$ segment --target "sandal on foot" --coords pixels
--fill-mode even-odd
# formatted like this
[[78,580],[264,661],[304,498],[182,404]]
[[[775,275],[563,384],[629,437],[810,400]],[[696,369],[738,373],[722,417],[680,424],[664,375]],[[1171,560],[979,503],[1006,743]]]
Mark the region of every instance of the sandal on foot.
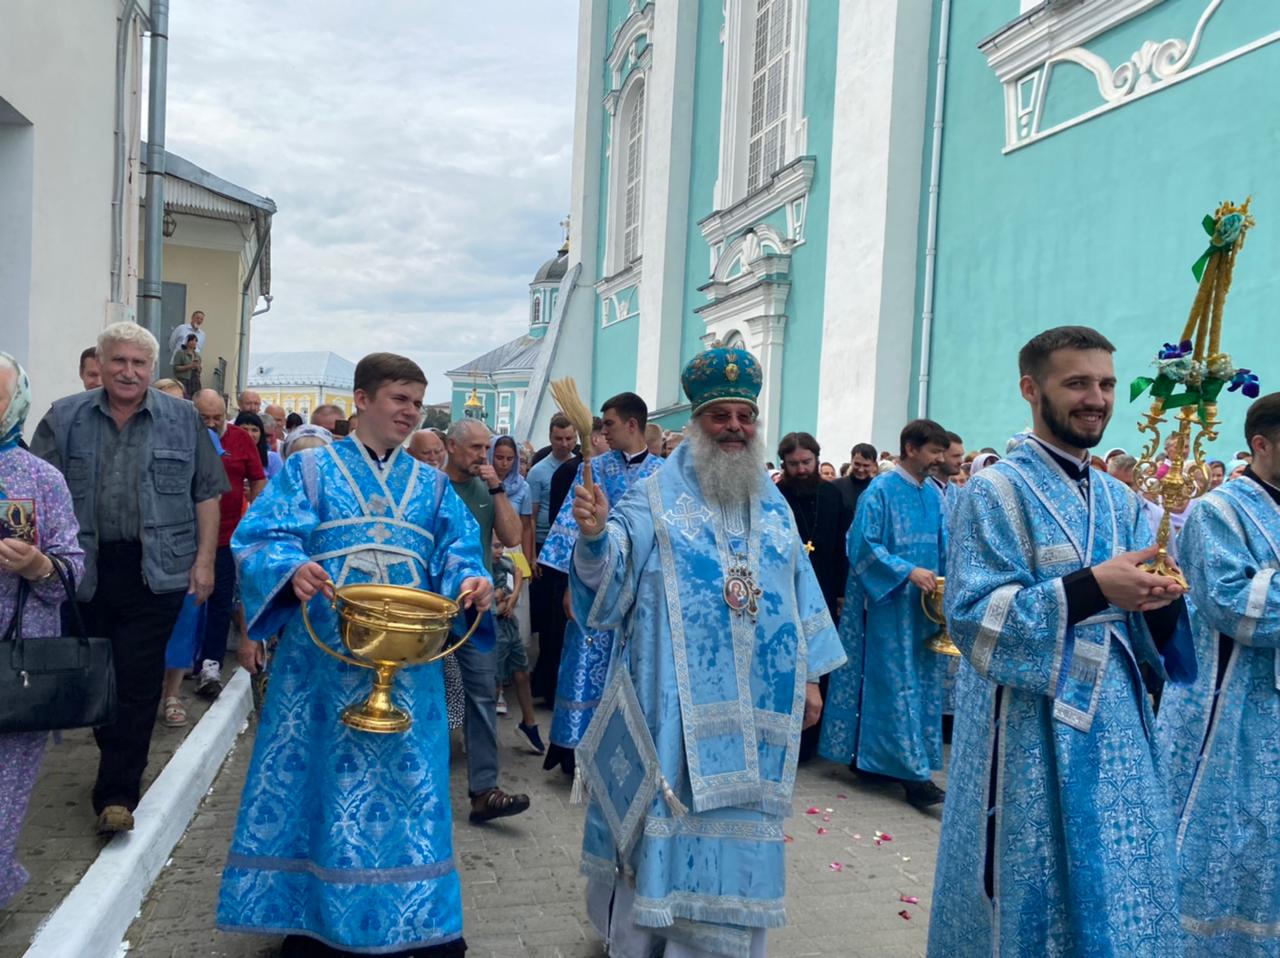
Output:
[[164,700],[163,707],[163,721],[165,726],[173,728],[185,726],[188,722],[188,716],[182,701],[177,697],[169,697]]
[[[530,806],[530,798],[525,794],[510,795],[495,787],[472,796],[472,809],[469,816],[470,822],[474,824],[483,823],[494,819],[516,815],[526,811]],[[478,808],[476,804],[477,800],[481,801]]]

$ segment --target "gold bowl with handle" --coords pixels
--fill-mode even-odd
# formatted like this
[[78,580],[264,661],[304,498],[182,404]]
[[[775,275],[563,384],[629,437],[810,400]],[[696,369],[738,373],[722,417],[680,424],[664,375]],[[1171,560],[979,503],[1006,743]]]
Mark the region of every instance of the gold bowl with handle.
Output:
[[350,656],[333,651],[320,640],[310,622],[306,603],[302,604],[304,626],[317,646],[327,654],[349,664],[374,671],[372,692],[363,703],[345,708],[340,721],[353,729],[377,733],[403,732],[412,726],[412,718],[392,701],[393,678],[401,668],[433,662],[455,651],[469,640],[480,622],[479,614],[465,636],[449,644],[453,621],[461,612],[461,602],[469,593],[464,591],[456,601],[428,591],[403,586],[365,583],[336,587],[330,603],[338,618],[339,635]]
[[941,626],[941,630],[928,640],[927,647],[935,653],[956,657],[960,656],[961,652],[949,636],[944,611],[945,577],[937,576],[937,589],[931,593],[922,593],[922,606],[925,616],[933,623]]

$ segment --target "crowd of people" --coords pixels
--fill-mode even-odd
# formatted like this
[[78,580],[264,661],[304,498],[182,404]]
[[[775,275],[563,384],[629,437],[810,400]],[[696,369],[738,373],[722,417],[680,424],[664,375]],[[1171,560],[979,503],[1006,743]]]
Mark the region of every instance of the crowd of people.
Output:
[[[236,414],[187,367],[200,333],[196,318],[171,344],[175,380],[152,381],[160,346],[141,326],[112,324],[80,359],[85,392],[56,401],[21,448],[30,397],[22,368],[0,353],[0,481],[6,501],[34,501],[34,535],[0,540],[0,613],[27,601],[26,635],[54,634],[62,596],[52,560],[66,563],[93,633],[111,638],[119,697],[115,721],[94,731],[101,755],[93,801],[103,835],[131,829],[154,723],[185,725],[184,676],[206,697],[220,692],[229,635],[247,672],[270,675],[219,901],[220,928],[284,936],[283,955],[460,955],[466,951],[449,790],[450,729],[462,729],[471,825],[526,812],[530,797],[501,789],[498,740],[509,693],[520,716],[512,732],[585,803],[582,861],[589,917],[615,957],[765,956],[767,930],[785,924],[785,834],[797,764],[817,756],[848,766],[860,780],[894,786],[921,811],[944,806],[929,954],[1280,954],[1280,886],[1272,880],[1280,830],[1280,772],[1274,755],[1280,604],[1280,393],[1257,399],[1247,414],[1244,451],[1200,470],[1174,437],[1161,463],[1141,465],[1122,448],[1094,457],[1115,406],[1114,347],[1094,329],[1066,326],[1037,335],[1018,354],[1019,384],[1033,427],[996,446],[967,451],[962,436],[927,418],[906,423],[893,451],[859,442],[837,468],[810,432],[789,432],[766,454],[756,427],[763,372],[749,351],[713,345],[683,369],[689,424],[674,432],[649,421],[646,401],[630,391],[606,399],[589,427],[557,413],[540,450],[464,417],[444,431],[420,428],[426,377],[413,361],[386,352],[367,355],[354,370],[355,413],[321,405],[307,421],[244,391]],[[315,647],[300,612],[338,653],[333,589],[366,581],[458,595],[476,636],[443,660],[399,672],[394,695],[413,721],[408,731],[380,736],[343,726],[337,715],[367,693],[368,677]],[[0,903],[23,884],[15,844],[46,736],[0,734]],[[1151,571],[1162,519],[1157,483],[1179,468],[1205,493],[1172,518],[1178,577]],[[552,711],[544,731],[535,702]]]

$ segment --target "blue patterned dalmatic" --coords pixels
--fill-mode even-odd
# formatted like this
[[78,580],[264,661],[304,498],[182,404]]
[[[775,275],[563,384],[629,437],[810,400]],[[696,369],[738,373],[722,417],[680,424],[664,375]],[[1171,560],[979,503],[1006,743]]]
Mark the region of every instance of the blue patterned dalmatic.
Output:
[[[952,520],[945,599],[951,635],[965,656],[958,675],[956,716],[927,954],[934,958],[1047,955],[1176,958],[1182,954],[1172,816],[1154,738],[1154,716],[1138,667],[1169,677],[1143,616],[1111,608],[1069,627],[1064,576],[1150,544],[1152,537],[1135,495],[1114,479],[1094,470],[1085,494],[1037,441],[1029,440],[970,481]],[[1172,643],[1190,657],[1190,628],[1184,613]]]
[[[663,469],[613,506],[606,534],[581,542],[579,550],[601,577],[596,592],[583,585],[576,562],[571,584],[575,615],[597,629],[620,630],[604,700],[577,754],[590,796],[584,840],[583,871],[595,884],[634,880],[634,923],[674,940],[725,955],[745,954],[752,930],[785,924],[784,818],[790,813],[807,684],[844,661],[832,621],[786,502],[762,471],[758,492],[738,509],[724,509],[701,495],[687,442],[677,448]],[[725,597],[735,569],[751,570],[739,580],[756,614],[732,612]]]
[[1280,575],[1280,505],[1248,474],[1213,491],[1192,507],[1180,537],[1182,564],[1194,603],[1199,676],[1194,686],[1169,689],[1162,700],[1158,730],[1169,761],[1171,790],[1178,823],[1178,851],[1182,888],[1181,921],[1188,934],[1189,956],[1280,956]]
[[[613,641],[612,632],[583,629],[577,621],[567,621],[557,683],[557,691],[550,737],[553,744],[576,749],[600,702]],[[634,484],[656,472],[664,462],[662,458],[650,455],[630,466],[621,452],[612,451],[591,460],[594,481],[601,486],[611,504],[617,504]],[[578,536],[578,528],[572,512],[574,498],[572,489],[563,504],[539,555],[539,562],[564,573],[568,573],[573,548]],[[582,470],[580,466],[573,488],[582,483]]]
[[[241,521],[233,539],[250,636],[259,641],[281,630],[220,896],[217,925],[225,930],[269,934],[306,934],[345,950],[376,953],[449,942],[462,934],[462,911],[451,837],[448,737],[441,662],[398,671],[393,697],[413,718],[412,728],[400,734],[374,734],[350,729],[339,721],[341,710],[368,697],[371,671],[344,664],[317,648],[305,630],[290,579],[310,559],[322,564],[336,584],[376,582],[410,586],[456,596],[465,578],[485,575],[477,524],[443,475],[397,449],[380,471],[361,444],[348,438],[331,446],[294,454]],[[321,596],[308,605],[315,631],[334,651],[341,651],[335,613]]]
[[918,482],[900,467],[873,480],[859,500],[857,512],[847,540],[850,572],[839,633],[849,662],[831,677],[819,745],[820,755],[843,764],[856,760],[859,769],[908,781],[928,781],[931,769],[942,768],[942,722],[947,664],[944,657],[927,649],[927,639],[940,629],[924,616],[921,591],[907,579],[917,566],[941,574],[945,543],[941,492],[934,481]]

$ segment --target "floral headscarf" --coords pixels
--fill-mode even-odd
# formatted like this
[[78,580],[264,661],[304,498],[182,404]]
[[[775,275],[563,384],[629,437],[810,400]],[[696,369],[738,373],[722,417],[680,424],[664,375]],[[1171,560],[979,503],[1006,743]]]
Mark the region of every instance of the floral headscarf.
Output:
[[17,445],[21,437],[30,408],[31,400],[29,381],[26,372],[13,356],[0,351],[0,364],[12,369],[15,373],[8,407],[0,420],[0,450],[6,450]]

